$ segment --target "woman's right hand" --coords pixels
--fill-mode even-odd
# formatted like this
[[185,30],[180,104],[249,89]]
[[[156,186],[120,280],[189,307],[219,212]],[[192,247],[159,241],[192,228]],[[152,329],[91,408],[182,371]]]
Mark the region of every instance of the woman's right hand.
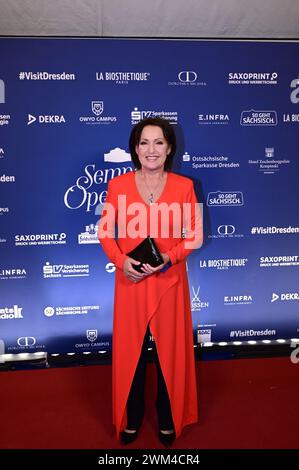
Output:
[[133,259],[134,258],[127,257],[124,262],[123,265],[123,272],[127,278],[136,283],[137,282],[141,280],[149,274],[139,272],[134,269],[134,265],[138,265],[141,263],[140,262]]

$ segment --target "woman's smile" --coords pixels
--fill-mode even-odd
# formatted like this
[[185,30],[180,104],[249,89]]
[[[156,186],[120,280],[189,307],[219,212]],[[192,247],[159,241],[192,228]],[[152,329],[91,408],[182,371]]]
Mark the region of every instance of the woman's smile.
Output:
[[[168,154],[170,151],[170,147],[163,134],[161,128],[157,126],[152,126],[150,125],[145,127],[142,131],[139,142],[136,146],[136,152],[138,156],[141,166],[146,168],[146,164],[150,163],[153,164],[158,164],[162,171]],[[151,169],[152,165],[148,168]]]

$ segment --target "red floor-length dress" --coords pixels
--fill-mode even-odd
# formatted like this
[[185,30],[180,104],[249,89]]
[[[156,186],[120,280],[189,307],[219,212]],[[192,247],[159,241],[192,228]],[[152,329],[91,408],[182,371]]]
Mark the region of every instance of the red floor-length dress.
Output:
[[[123,274],[122,267],[127,253],[137,245],[148,235],[152,235],[149,227],[150,207],[142,198],[137,188],[134,170],[109,180],[106,202],[114,206],[118,231],[129,223],[135,215],[123,215],[124,211],[120,209],[118,196],[122,195],[127,207],[133,203],[138,203],[148,224],[147,233],[137,238],[124,236],[115,240],[111,228],[115,221],[106,215],[110,213],[104,207],[99,227],[99,238],[106,255],[116,266],[114,305],[112,378],[113,384],[113,420],[118,435],[126,427],[126,404],[148,324],[153,335],[170,400],[174,424],[177,438],[181,433],[182,428],[186,425],[196,422],[198,418],[193,338],[189,288],[185,260],[192,249],[186,249],[183,237],[173,236],[173,227],[176,223],[170,214],[169,221],[164,217],[159,222],[160,230],[163,223],[169,224],[169,236],[165,239],[160,232],[154,237],[160,251],[169,255],[172,265],[168,270],[151,275],[136,283],[132,282]],[[177,202],[182,209],[184,203],[191,203],[192,207],[198,202],[195,194],[192,179],[168,171],[165,187],[156,204]],[[196,238],[199,245],[202,241],[202,225],[200,215],[192,211],[192,229],[197,222]],[[103,232],[109,228],[109,237]]]

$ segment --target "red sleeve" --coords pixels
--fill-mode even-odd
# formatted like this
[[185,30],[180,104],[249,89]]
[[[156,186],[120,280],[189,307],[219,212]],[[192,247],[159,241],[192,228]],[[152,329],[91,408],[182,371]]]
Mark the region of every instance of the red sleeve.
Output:
[[117,198],[117,194],[113,192],[111,182],[108,182],[108,191],[106,199],[101,216],[98,227],[98,237],[101,244],[105,253],[109,260],[113,262],[117,268],[122,270],[124,261],[127,257],[120,249],[118,244],[115,238],[115,230],[117,218],[118,208]]
[[180,238],[177,244],[172,248],[165,252],[169,257],[172,264],[175,264],[185,259],[193,250],[198,248],[202,245],[203,239],[203,226],[201,205],[198,201],[195,193],[193,181],[191,181],[186,198],[183,204],[184,225],[185,233],[185,237]]

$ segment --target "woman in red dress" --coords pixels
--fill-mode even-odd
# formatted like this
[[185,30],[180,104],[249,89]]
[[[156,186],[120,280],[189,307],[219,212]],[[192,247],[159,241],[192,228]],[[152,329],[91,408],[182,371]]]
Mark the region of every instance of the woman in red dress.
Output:
[[[155,345],[158,380],[157,406],[159,426],[159,439],[165,445],[171,445],[180,434],[184,426],[196,422],[198,418],[192,323],[188,282],[185,258],[195,249],[201,247],[203,239],[202,219],[192,180],[169,170],[176,150],[176,140],[173,128],[166,120],[158,118],[147,118],[133,128],[130,138],[130,152],[136,169],[111,179],[108,184],[108,191],[99,226],[99,238],[106,255],[116,266],[114,305],[112,367],[113,389],[113,419],[117,434],[124,445],[136,439],[142,422],[144,409],[144,385],[146,361],[147,339],[149,331],[153,337]],[[163,257],[163,263],[156,268],[144,263],[141,272],[133,269],[139,262],[126,255],[148,235],[152,235]],[[116,223],[118,227],[118,238],[114,237]]]

